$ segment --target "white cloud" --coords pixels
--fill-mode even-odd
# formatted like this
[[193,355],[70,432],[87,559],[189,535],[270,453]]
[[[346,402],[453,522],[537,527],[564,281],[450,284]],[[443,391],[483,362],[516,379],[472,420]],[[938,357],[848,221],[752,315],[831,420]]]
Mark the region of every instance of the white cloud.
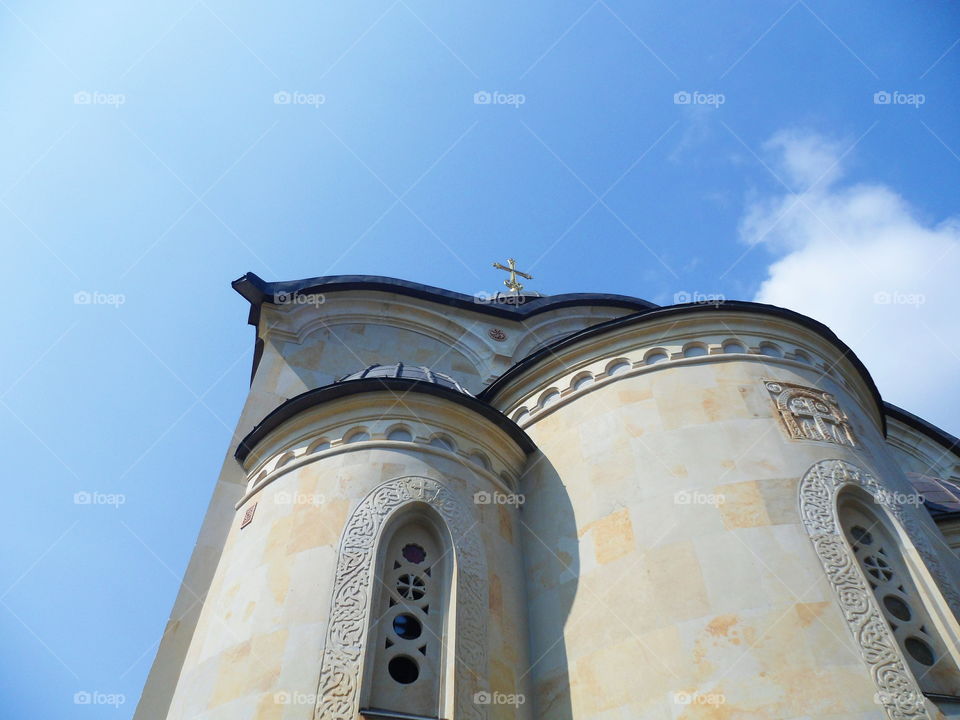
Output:
[[774,157],[772,168],[789,184],[800,186],[755,203],[747,209],[740,228],[741,238],[750,244],[764,243],[783,256],[768,268],[768,274],[754,300],[790,308],[825,323],[854,350],[870,371],[883,397],[955,434],[960,434],[960,269],[960,222],[954,217],[934,224],[924,219],[892,188],[878,184],[842,184],[842,146],[814,133],[791,131],[777,134],[765,147]]

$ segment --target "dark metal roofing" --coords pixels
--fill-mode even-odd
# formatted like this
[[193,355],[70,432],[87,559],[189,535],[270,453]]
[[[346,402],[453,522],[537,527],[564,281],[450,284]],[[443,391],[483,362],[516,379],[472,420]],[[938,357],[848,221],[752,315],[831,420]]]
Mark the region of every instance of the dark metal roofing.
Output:
[[402,363],[389,364],[391,365],[374,364],[363,370],[347,375],[336,382],[340,383],[369,378],[404,378],[424,382],[434,383],[468,395],[473,395],[451,376],[440,372],[436,372],[425,366],[413,366]]
[[235,453],[235,458],[242,464],[256,445],[282,423],[300,413],[334,399],[358,393],[389,391],[401,397],[408,392],[424,393],[450,400],[472,410],[502,429],[526,453],[536,450],[533,442],[519,426],[496,409],[472,396],[438,383],[404,377],[367,377],[361,379],[339,382],[308,391],[287,400],[270,413],[242,439]]
[[248,273],[232,283],[232,287],[251,303],[248,322],[254,325],[258,324],[261,305],[265,302],[272,303],[297,295],[319,294],[361,289],[393,293],[415,297],[496,317],[519,321],[540,313],[572,306],[588,307],[593,306],[616,307],[634,311],[658,307],[649,301],[623,295],[596,293],[576,293],[548,296],[536,294],[514,295],[507,293],[485,299],[417,283],[389,277],[361,275],[337,275],[282,282],[266,282],[254,273]]
[[951,451],[960,458],[960,440],[947,432],[923,419],[889,402],[883,403],[887,415],[900,421],[927,436],[947,449]]

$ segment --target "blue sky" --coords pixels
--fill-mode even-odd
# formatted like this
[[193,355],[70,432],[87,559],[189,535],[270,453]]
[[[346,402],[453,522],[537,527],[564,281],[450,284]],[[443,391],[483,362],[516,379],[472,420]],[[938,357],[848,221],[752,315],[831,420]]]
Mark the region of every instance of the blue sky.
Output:
[[[0,236],[4,241],[8,351],[1,356],[0,411],[8,473],[0,581],[1,687],[6,718],[128,718],[132,715],[246,392],[253,338],[244,303],[228,283],[249,269],[268,279],[359,273],[395,276],[469,293],[496,290],[501,279],[489,264],[512,257],[537,277],[528,287],[547,293],[605,290],[669,304],[679,292],[782,303],[827,323],[860,354],[886,398],[960,434],[956,308],[960,302],[960,235],[956,189],[960,183],[960,8],[949,2],[879,3],[765,0],[659,3],[614,1],[441,4],[414,0],[271,4],[215,1],[32,3],[0,0]],[[77,505],[77,492],[120,493],[124,504]],[[117,705],[76,705],[77,692],[123,695]]]

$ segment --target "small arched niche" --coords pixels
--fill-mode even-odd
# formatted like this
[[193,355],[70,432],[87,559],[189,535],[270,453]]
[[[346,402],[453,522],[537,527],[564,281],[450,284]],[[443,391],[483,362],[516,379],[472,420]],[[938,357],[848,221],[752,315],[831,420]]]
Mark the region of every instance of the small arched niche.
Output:
[[343,442],[348,444],[370,440],[370,434],[363,428],[355,428],[346,435]]
[[447,435],[442,433],[434,435],[430,440],[429,444],[434,447],[445,450],[449,452],[455,452],[457,448],[455,441]]
[[648,351],[644,356],[644,363],[647,365],[654,365],[668,360],[670,355],[662,348],[655,348]]
[[618,358],[608,363],[605,372],[607,376],[612,377],[626,373],[631,369],[631,364],[629,360],[625,358]]
[[573,391],[578,391],[586,388],[594,384],[594,376],[589,372],[583,372],[576,375],[571,382],[570,386]]
[[708,348],[703,342],[690,342],[683,346],[682,353],[683,357],[688,358],[704,356],[708,355]]
[[388,430],[386,437],[387,440],[401,442],[412,442],[413,436],[410,430],[404,425],[395,425]]
[[779,345],[768,341],[760,342],[759,349],[761,354],[769,357],[778,358],[782,358],[784,354]]

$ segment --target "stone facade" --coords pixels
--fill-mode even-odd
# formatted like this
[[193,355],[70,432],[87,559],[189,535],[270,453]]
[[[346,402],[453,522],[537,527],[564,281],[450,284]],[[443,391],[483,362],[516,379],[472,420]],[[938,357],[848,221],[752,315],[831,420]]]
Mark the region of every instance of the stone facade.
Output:
[[[456,719],[619,720],[626,718],[929,718],[957,716],[949,698],[922,693],[837,525],[835,494],[848,484],[867,489],[902,541],[902,551],[939,638],[960,659],[960,563],[924,505],[902,501],[916,495],[916,476],[952,479],[960,454],[939,436],[890,417],[861,363],[828,329],[792,312],[746,303],[657,308],[638,300],[605,296],[534,298],[508,306],[477,304],[455,294],[396,281],[323,279],[280,288],[247,277],[237,284],[253,305],[259,352],[250,392],[187,574],[137,711],[136,719],[289,720],[402,717],[403,707],[371,708],[377,567],[384,529],[400,512],[428,511],[448,536],[453,577],[444,623],[436,718]],[[335,381],[366,366],[400,361],[447,374],[472,394],[409,379]],[[322,302],[290,302],[288,297],[322,292]],[[945,530],[959,524],[948,512],[939,522]]]

